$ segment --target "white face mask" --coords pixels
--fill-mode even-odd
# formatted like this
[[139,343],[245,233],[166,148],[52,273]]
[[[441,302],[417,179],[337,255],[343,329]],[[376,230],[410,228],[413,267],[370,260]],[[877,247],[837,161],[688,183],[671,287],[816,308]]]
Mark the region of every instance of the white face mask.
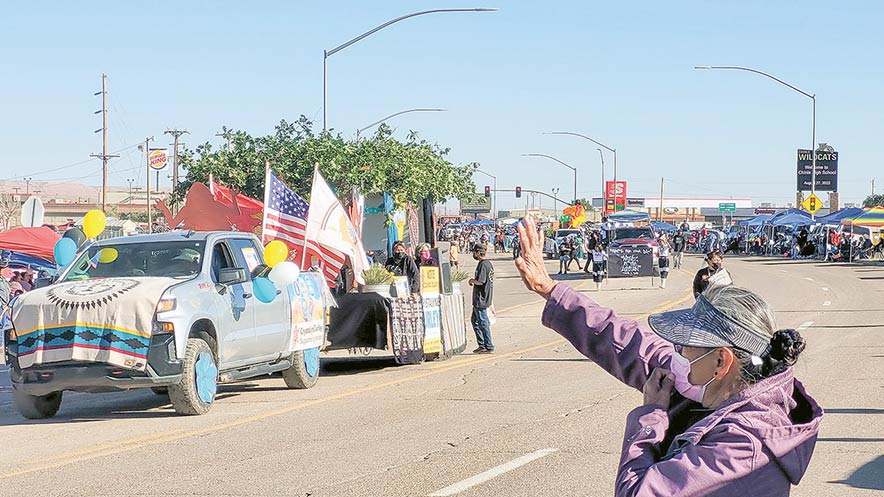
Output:
[[677,352],[673,352],[670,365],[670,369],[674,376],[674,385],[677,391],[686,398],[701,403],[705,394],[706,387],[716,379],[714,375],[709,381],[702,385],[695,385],[689,382],[689,378],[692,364],[707,356],[717,349],[713,349],[691,361],[686,358]]

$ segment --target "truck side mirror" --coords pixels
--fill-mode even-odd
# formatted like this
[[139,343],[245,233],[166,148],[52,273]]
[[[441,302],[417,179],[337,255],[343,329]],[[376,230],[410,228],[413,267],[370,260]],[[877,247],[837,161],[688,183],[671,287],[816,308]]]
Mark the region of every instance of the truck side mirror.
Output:
[[230,285],[244,283],[248,281],[248,274],[246,270],[242,268],[224,268],[219,271],[218,283],[222,285]]

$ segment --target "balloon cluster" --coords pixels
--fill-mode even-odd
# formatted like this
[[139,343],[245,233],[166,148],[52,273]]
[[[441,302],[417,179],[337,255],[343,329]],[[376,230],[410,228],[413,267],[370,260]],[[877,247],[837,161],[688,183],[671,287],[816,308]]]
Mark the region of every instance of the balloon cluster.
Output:
[[[95,209],[88,212],[84,218],[83,223],[83,228],[75,227],[68,229],[60,240],[54,245],[53,253],[56,264],[61,267],[66,266],[75,260],[77,253],[87,240],[93,239],[102,233],[106,226],[106,216],[102,211]],[[109,252],[105,254],[105,250],[102,250],[102,254],[99,258],[99,262],[113,262],[116,258],[116,253]]]
[[271,269],[267,276],[262,276],[254,279],[253,284],[254,296],[263,303],[269,303],[273,301],[278,293],[278,289],[293,283],[298,279],[300,272],[298,265],[286,260],[289,254],[287,246],[281,241],[275,240],[268,243],[264,251],[265,264]]

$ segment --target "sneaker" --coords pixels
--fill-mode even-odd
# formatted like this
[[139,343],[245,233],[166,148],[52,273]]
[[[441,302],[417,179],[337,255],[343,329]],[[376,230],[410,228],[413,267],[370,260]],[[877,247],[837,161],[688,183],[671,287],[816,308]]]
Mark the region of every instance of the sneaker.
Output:
[[493,354],[494,352],[493,350],[483,349],[482,349],[479,351],[475,353],[480,354]]
[[487,350],[486,349],[482,347],[478,347],[472,351],[475,354],[483,353]]

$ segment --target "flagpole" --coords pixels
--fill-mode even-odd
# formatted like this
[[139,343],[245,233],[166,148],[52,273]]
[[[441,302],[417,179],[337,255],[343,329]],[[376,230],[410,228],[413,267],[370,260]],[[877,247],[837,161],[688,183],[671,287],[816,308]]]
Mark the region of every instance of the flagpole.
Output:
[[[304,266],[306,258],[307,250],[307,237],[305,234],[304,241],[304,246],[302,252],[301,269],[304,270]],[[319,165],[317,161],[314,166],[314,173],[311,186],[311,194],[313,190],[313,186],[315,183]],[[310,215],[310,210],[308,206],[307,222],[305,230],[309,229]],[[322,273],[324,278],[326,277],[324,267]]]
[[215,191],[214,184],[213,173],[209,173],[209,186],[210,192],[214,197]]
[[269,161],[265,161],[265,181],[264,204],[262,219],[262,244],[266,243],[267,234],[267,206],[269,205],[270,193],[270,178],[271,170]]

